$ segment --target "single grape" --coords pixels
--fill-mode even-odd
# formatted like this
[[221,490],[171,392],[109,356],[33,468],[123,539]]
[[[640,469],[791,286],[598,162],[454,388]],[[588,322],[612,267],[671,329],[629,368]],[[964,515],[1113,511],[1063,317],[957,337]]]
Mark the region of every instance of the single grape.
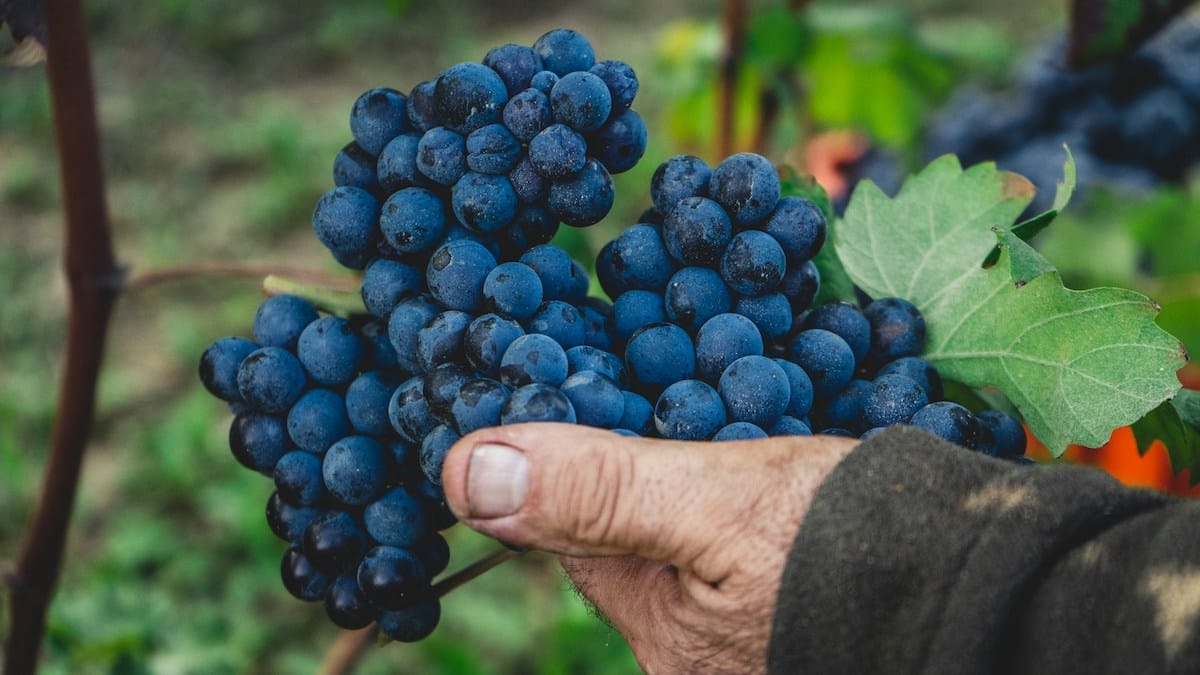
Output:
[[862,405],[864,426],[868,428],[903,423],[907,423],[914,414],[929,402],[925,391],[913,379],[900,375],[893,374],[877,377],[872,383],[872,387],[862,396]]
[[756,326],[746,317],[731,313],[723,313],[715,316],[704,323],[696,334],[695,343],[697,370],[701,379],[715,384],[727,366],[743,356],[754,355],[762,356],[764,346],[762,338]]
[[532,77],[530,81],[530,87],[537,90],[548,97],[554,86],[558,80],[558,75],[553,72],[547,70],[543,70]]
[[713,170],[709,188],[710,196],[728,211],[730,217],[738,226],[748,226],[767,217],[776,208],[780,195],[780,181],[774,165],[764,157],[751,153],[739,153],[726,158]]
[[482,428],[500,425],[501,412],[511,393],[511,389],[495,379],[481,378],[468,382],[462,386],[451,407],[451,416],[456,430],[463,435]]
[[769,437],[792,436],[811,436],[813,433],[810,425],[801,419],[796,418],[789,415],[785,415],[772,427],[768,431]]
[[978,416],[984,440],[990,440],[990,443],[981,443],[979,449],[986,454],[1003,458],[1016,457],[1022,456],[1025,452],[1027,439],[1024,429],[1017,419],[1003,412],[994,410],[982,411]]
[[464,136],[450,129],[443,127],[434,127],[423,134],[418,144],[416,165],[421,174],[439,185],[449,186],[454,184],[467,172],[466,155],[466,140]]
[[490,124],[500,122],[503,107],[509,97],[505,81],[492,69],[477,63],[460,63],[445,70],[436,80],[433,95],[434,109],[437,115],[449,129],[464,135]]
[[355,569],[367,547],[368,539],[366,534],[352,515],[344,511],[332,510],[317,516],[304,531],[303,540],[303,549],[312,564],[321,571],[332,574],[347,572]]
[[242,399],[255,410],[266,413],[277,414],[286,412],[301,395],[307,383],[304,367],[291,352],[279,347],[263,347],[252,352],[244,358],[238,369],[237,383]]
[[417,342],[417,359],[423,372],[431,372],[438,366],[446,363],[459,362],[463,359],[463,350],[466,331],[472,319],[471,315],[457,310],[447,310],[436,315],[422,328],[418,331]]
[[425,502],[413,495],[403,487],[394,487],[366,506],[363,511],[363,524],[371,539],[384,545],[393,546],[409,546],[429,535],[431,528],[429,520],[430,514]]
[[334,579],[325,596],[325,606],[327,615],[334,624],[344,629],[353,630],[364,628],[378,617],[378,611],[371,603],[362,591],[355,577],[351,575],[341,575]]
[[582,171],[587,161],[587,146],[585,138],[576,131],[561,123],[554,123],[541,130],[528,143],[528,156],[531,163],[538,172],[546,178],[552,180],[563,180]]
[[888,363],[878,370],[876,377],[888,374],[897,374],[909,377],[918,383],[926,393],[930,401],[942,400],[943,394],[943,384],[939,373],[928,361],[916,356],[898,358]]
[[577,422],[576,413],[569,399],[558,388],[542,383],[534,383],[517,388],[502,409],[501,424],[505,425],[532,422],[558,422],[573,423]]
[[639,89],[639,81],[632,67],[625,62],[614,60],[605,60],[595,63],[588,71],[601,79],[607,86],[611,95],[613,115],[615,117],[630,107]]
[[704,197],[688,197],[678,202],[665,218],[662,231],[662,236],[666,249],[674,259],[685,265],[711,267],[717,263],[732,237],[732,226],[729,216],[719,203]]
[[526,334],[524,330],[516,321],[504,318],[496,314],[485,314],[476,318],[468,325],[463,345],[464,354],[468,363],[483,375],[493,378],[499,377],[502,356],[514,340]]
[[363,350],[361,338],[347,320],[340,317],[326,316],[315,321],[305,328],[298,341],[297,356],[310,380],[323,386],[337,386],[346,384],[357,375],[361,367]]
[[[345,392],[345,408],[350,424],[358,434],[380,437],[390,434],[392,430],[387,413],[389,401],[401,382],[392,370],[373,370],[362,374],[350,383]],[[341,435],[349,434],[348,430]]]
[[481,128],[471,133],[466,139],[467,163],[469,170],[484,174],[507,174],[515,165],[522,154],[521,142],[502,124],[493,124]]
[[353,105],[350,116],[350,128],[355,140],[364,150],[372,155],[378,156],[388,142],[400,134],[408,130],[407,99],[403,94],[388,88],[375,88],[367,91],[360,95]]
[[652,177],[650,192],[655,208],[665,216],[669,215],[677,203],[686,198],[699,197],[706,197],[712,174],[711,168],[700,158],[689,155],[679,155],[671,158],[659,165]]
[[936,401],[923,406],[912,414],[909,424],[927,430],[943,439],[969,449],[977,449],[981,440],[981,422],[967,409],[959,404],[948,401]]
[[253,326],[254,341],[262,347],[278,347],[290,350],[295,350],[301,331],[318,318],[318,313],[311,303],[299,297],[284,294],[270,297],[261,304],[256,313]]
[[613,381],[619,383],[624,380],[624,364],[620,358],[613,353],[591,346],[581,345],[566,350],[566,355],[568,362],[569,373],[574,374],[584,371],[594,371],[609,378]]
[[241,402],[242,398],[237,385],[237,375],[239,367],[244,359],[257,349],[259,345],[240,337],[226,337],[215,341],[202,354],[199,365],[199,376],[205,388],[215,397],[228,402]]
[[442,309],[423,295],[400,301],[390,315],[388,321],[388,338],[396,356],[400,368],[407,373],[419,372],[419,364],[416,357],[416,344],[419,330]]
[[615,428],[621,420],[624,407],[624,400],[619,387],[615,381],[607,376],[591,370],[585,370],[573,374],[566,378],[560,388],[562,392],[570,400],[579,424],[603,428]]
[[807,316],[802,326],[803,329],[821,328],[836,334],[843,338],[850,347],[855,359],[856,363],[862,363],[870,346],[871,334],[871,326],[861,310],[849,303],[840,301],[827,303],[813,309]]
[[558,342],[546,335],[530,333],[515,339],[505,351],[501,360],[501,381],[513,389],[533,383],[542,383],[557,387],[566,379],[568,372],[568,362],[565,352]]
[[790,359],[802,368],[811,380],[815,397],[819,399],[829,397],[847,385],[851,380],[855,370],[854,355],[849,345],[838,335],[822,329],[811,329],[800,332],[789,346]]
[[343,397],[332,390],[321,388],[313,388],[300,397],[287,413],[286,422],[288,435],[293,443],[303,450],[316,455],[323,455],[329,446],[351,432],[351,427]]
[[374,193],[380,188],[380,180],[376,170],[377,163],[375,156],[369,153],[356,143],[352,141],[342,148],[335,157],[332,174],[335,186],[342,187],[355,187]]
[[782,368],[788,379],[790,389],[789,402],[785,414],[799,419],[804,418],[809,415],[813,404],[814,394],[811,380],[806,372],[801,367],[785,359],[777,358],[773,361]]
[[420,269],[408,264],[383,258],[377,258],[366,267],[361,285],[360,291],[366,309],[373,315],[383,318],[387,318],[400,301],[421,292],[424,282],[424,276]]
[[762,226],[763,231],[775,238],[785,253],[789,262],[799,263],[812,259],[821,248],[826,238],[827,224],[823,213],[815,203],[802,197],[788,196],[781,198]]
[[483,60],[483,64],[495,71],[503,81],[510,96],[514,96],[519,92],[529,87],[530,81],[534,75],[543,70],[542,58],[531,48],[523,45],[506,44],[492,48],[488,51]]
[[494,233],[505,227],[515,218],[518,207],[517,195],[507,176],[501,171],[499,176],[472,171],[467,172],[455,185],[452,195],[452,205],[454,213],[460,222],[470,229],[483,233]]
[[292,449],[284,420],[278,417],[250,412],[237,415],[231,425],[229,435],[229,445],[236,460],[248,468],[270,476],[278,459]]
[[638,224],[625,229],[613,240],[611,251],[613,269],[618,277],[623,288],[659,291],[663,289],[678,266],[671,257],[661,237],[659,229],[650,225]]
[[438,125],[438,116],[434,106],[434,94],[435,82],[431,80],[419,83],[410,91],[407,101],[407,114],[410,126],[418,132],[424,133]]
[[595,159],[589,158],[577,174],[551,183],[547,197],[547,209],[553,217],[568,225],[575,227],[584,227],[592,225],[603,219],[610,211],[615,200],[615,191],[611,176],[606,168]]
[[587,39],[576,31],[569,29],[554,29],[542,35],[533,45],[533,49],[541,59],[544,68],[560,77],[576,71],[586,71],[595,64],[595,57],[593,48]]
[[733,291],[746,296],[758,296],[775,290],[781,282],[786,271],[786,262],[783,250],[774,238],[763,232],[755,230],[748,230],[739,233],[733,237],[721,257],[720,268],[722,278]]
[[696,441],[708,440],[727,423],[725,407],[717,391],[703,381],[687,379],[675,382],[665,389],[655,405],[654,419],[656,429],[663,438]]
[[799,265],[793,265],[788,268],[778,288],[779,292],[788,298],[794,312],[798,313],[806,310],[810,307],[820,288],[820,274],[815,264],[811,260]]
[[354,506],[367,504],[381,494],[385,486],[386,466],[382,447],[376,440],[363,436],[350,436],[335,442],[326,452],[321,466],[326,488],[332,496],[344,504]]
[[428,591],[421,599],[410,606],[399,610],[381,612],[379,619],[380,632],[386,637],[401,642],[415,642],[425,638],[434,630],[440,619],[440,603],[437,597],[432,591]]
[[284,587],[290,594],[298,599],[310,602],[321,600],[325,595],[333,580],[330,575],[317,569],[306,557],[301,547],[293,545],[286,551],[281,562],[281,576]]
[[627,371],[637,387],[655,396],[668,386],[681,380],[693,378],[696,371],[696,354],[691,338],[681,327],[671,323],[657,323],[648,325],[634,333],[627,343],[625,352]]
[[395,192],[385,201],[379,215],[379,226],[386,241],[397,251],[404,254],[419,253],[431,249],[446,234],[447,216],[444,201],[433,192],[421,187],[406,187]]
[[653,323],[664,322],[666,318],[665,308],[662,293],[646,290],[629,290],[616,297],[613,308],[613,328],[615,337],[620,341],[626,341],[638,330]]
[[760,427],[749,422],[738,421],[729,424],[723,427],[710,439],[717,442],[726,441],[754,440],[768,437],[768,433]]
[[416,554],[409,550],[393,546],[378,546],[371,549],[365,554],[356,574],[357,584],[363,594],[371,604],[385,611],[401,609],[410,606],[420,599],[428,588],[428,577],[424,566]]
[[622,391],[623,402],[622,415],[616,427],[644,436],[654,433],[653,416],[654,408],[645,397],[631,391]]
[[496,265],[496,257],[482,245],[470,240],[459,240],[445,244],[437,249],[431,257],[425,274],[430,294],[446,308],[475,313],[483,306],[483,287],[486,277]]
[[718,314],[729,312],[732,308],[732,296],[720,276],[715,270],[704,267],[685,267],[674,274],[668,282],[664,295],[664,309],[669,320],[689,330],[696,330],[705,322]]
[[788,410],[791,392],[791,383],[786,372],[774,361],[766,357],[749,354],[735,360],[726,367],[719,378],[718,391],[725,404],[729,419],[736,422],[748,422],[764,429],[772,427]]
[[792,307],[786,296],[781,293],[771,293],[755,297],[739,296],[734,301],[733,312],[747,317],[757,326],[765,342],[772,343],[785,337],[789,334],[792,328],[793,320]]
[[418,168],[417,158],[422,134],[416,133],[406,133],[398,136],[386,145],[372,167],[377,176],[378,186],[389,193],[408,187],[426,187],[432,184]]
[[326,492],[322,476],[322,459],[317,455],[301,450],[285,453],[274,466],[273,476],[278,494],[289,503],[298,506],[318,506],[326,496]]
[[437,425],[437,421],[432,416],[423,393],[424,377],[416,376],[404,382],[397,388],[389,402],[388,411],[390,423],[401,438],[410,443],[419,443],[431,429]]
[[432,533],[421,541],[409,547],[422,563],[430,580],[446,569],[449,563],[451,555],[448,543],[444,537],[436,533]]
[[291,505],[276,492],[272,494],[267,503],[266,510],[266,519],[269,527],[274,534],[282,540],[295,545],[301,543],[309,526],[319,517],[326,513],[325,509],[318,507],[302,507]]
[[585,71],[560,74],[559,80],[552,89],[550,95],[551,110],[556,121],[582,133],[592,132],[600,128],[608,119],[612,111],[612,98],[607,84],[600,77]]
[[[508,174],[509,181],[520,204],[525,205],[539,204],[548,192],[549,183],[537,170],[529,159],[527,155],[522,155]],[[550,237],[544,237],[542,241],[531,242],[527,239],[514,248],[521,250],[548,241]],[[550,220],[549,216],[541,207],[534,207],[533,213],[540,216],[537,220]],[[519,208],[518,214],[529,209],[529,205]],[[520,232],[518,236],[523,235],[528,237],[529,232]],[[549,229],[548,224],[544,224],[541,229]],[[509,230],[513,229],[515,222],[510,224]],[[531,220],[527,214],[526,220]]]
[[578,310],[574,306],[559,300],[551,300],[544,303],[539,309],[529,320],[527,324],[528,333],[547,335],[560,345],[564,350],[584,344],[586,333],[584,322]]
[[919,311],[909,302],[900,298],[882,298],[870,303],[863,311],[871,327],[870,347],[867,360],[871,363],[882,364],[902,357],[919,355],[924,346],[926,330],[925,322]]

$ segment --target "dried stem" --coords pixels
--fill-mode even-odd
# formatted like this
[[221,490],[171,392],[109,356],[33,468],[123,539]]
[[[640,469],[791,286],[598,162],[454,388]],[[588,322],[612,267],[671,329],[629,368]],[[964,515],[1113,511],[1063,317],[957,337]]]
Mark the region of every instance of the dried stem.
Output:
[[726,0],[723,12],[724,42],[724,52],[721,59],[718,85],[716,150],[717,162],[733,153],[735,144],[738,77],[745,51],[746,29],[748,14],[748,0]]
[[349,288],[357,285],[343,276],[309,268],[299,268],[264,262],[235,262],[219,261],[200,261],[144,271],[132,274],[125,283],[125,291],[137,291],[160,284],[202,278],[244,278],[260,280],[268,276],[279,275],[302,281],[338,288],[342,287]]
[[69,290],[69,312],[65,367],[61,378],[50,454],[35,515],[13,574],[10,599],[11,627],[6,646],[5,672],[12,675],[34,672],[44,633],[47,609],[57,583],[84,453],[94,417],[95,395],[109,319],[120,285],[121,272],[116,263],[107,214],[91,66],[82,0],[45,0],[44,7],[47,24],[47,68],[54,114],[65,217],[65,269]]
[[441,597],[503,563],[522,554],[514,550],[505,549],[492,554],[445,578],[435,584],[433,588],[437,595]]

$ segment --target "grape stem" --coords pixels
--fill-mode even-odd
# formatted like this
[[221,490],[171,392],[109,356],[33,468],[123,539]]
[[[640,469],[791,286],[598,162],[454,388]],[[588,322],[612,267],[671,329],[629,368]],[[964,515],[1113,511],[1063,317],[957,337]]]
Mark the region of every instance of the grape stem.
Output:
[[47,609],[57,584],[84,454],[94,420],[96,390],[111,313],[124,277],[116,261],[108,218],[91,63],[82,0],[46,0],[43,5],[47,29],[46,65],[54,119],[65,220],[64,259],[69,295],[65,363],[61,377],[51,444],[38,503],[10,581],[10,629],[6,645],[3,671],[11,675],[34,673],[45,630]]
[[442,597],[459,587],[507,561],[519,556],[521,552],[505,549],[483,558],[434,584],[433,588],[438,597]]
[[354,314],[367,314],[366,309],[360,294],[357,290],[344,290],[298,280],[272,274],[263,279],[263,289],[270,296],[285,294],[293,295],[306,299],[316,307],[328,313],[343,316]]
[[333,288],[346,288],[357,287],[357,281],[343,276],[338,276],[319,270],[285,266],[266,262],[236,262],[213,260],[186,263],[138,272],[130,275],[125,284],[126,291],[138,291],[164,283],[202,278],[247,278],[259,280],[272,275],[279,275],[300,281],[323,285]]

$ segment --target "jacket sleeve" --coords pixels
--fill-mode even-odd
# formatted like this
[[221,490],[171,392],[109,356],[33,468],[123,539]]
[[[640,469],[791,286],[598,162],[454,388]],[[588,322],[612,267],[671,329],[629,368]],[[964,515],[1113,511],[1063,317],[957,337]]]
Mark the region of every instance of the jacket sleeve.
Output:
[[801,525],[784,570],[768,655],[770,674],[965,673],[1200,673],[1200,503],[1125,487],[1096,469],[1060,465],[1031,467],[1002,462],[964,450],[911,427],[897,427],[860,444],[829,476]]

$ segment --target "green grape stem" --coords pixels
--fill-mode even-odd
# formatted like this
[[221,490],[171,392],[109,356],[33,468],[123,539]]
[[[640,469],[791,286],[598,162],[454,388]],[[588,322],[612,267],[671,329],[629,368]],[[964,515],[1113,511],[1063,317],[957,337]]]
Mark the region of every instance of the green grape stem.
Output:
[[357,290],[351,291],[301,281],[277,275],[268,275],[263,281],[264,292],[270,296],[285,294],[298,296],[307,300],[320,310],[339,316],[367,313],[360,294]]

